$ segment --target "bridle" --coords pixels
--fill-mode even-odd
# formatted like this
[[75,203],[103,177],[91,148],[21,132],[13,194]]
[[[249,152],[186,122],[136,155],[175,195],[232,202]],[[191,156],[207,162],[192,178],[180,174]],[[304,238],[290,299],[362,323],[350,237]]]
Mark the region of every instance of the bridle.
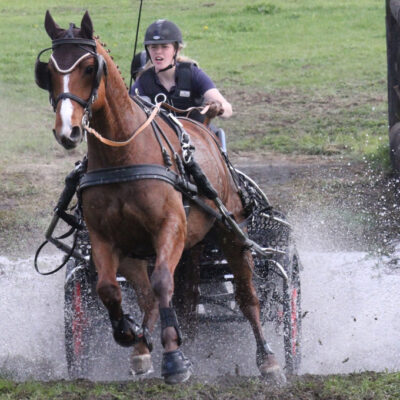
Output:
[[[91,116],[91,110],[92,104],[96,101],[101,80],[103,76],[107,77],[107,65],[102,55],[98,54],[96,50],[96,42],[94,39],[74,38],[65,38],[52,40],[52,47],[44,49],[38,53],[35,65],[35,80],[37,85],[41,88],[49,92],[49,100],[55,113],[59,101],[65,99],[70,99],[76,102],[83,107],[84,111],[83,122],[87,122]],[[63,74],[71,72],[79,63],[81,60],[89,55],[93,55],[95,57],[97,65],[97,69],[90,96],[87,100],[80,98],[80,97],[69,92],[63,92],[55,99],[53,94],[48,63],[40,61],[40,58],[43,53],[50,50],[54,50],[58,47],[67,44],[77,45],[88,53],[82,56],[74,63],[72,67],[66,70],[61,69],[53,57],[51,57],[54,65],[57,70]],[[82,46],[88,46],[94,49],[92,50]]]
[[[84,109],[84,113],[82,119],[82,126],[85,131],[92,134],[103,143],[110,146],[117,147],[124,146],[131,142],[134,138],[148,126],[158,113],[160,109],[160,104],[156,105],[146,120],[131,136],[128,140],[122,142],[118,142],[105,138],[99,133],[89,126],[89,121],[91,117],[91,110],[92,104],[96,101],[101,80],[103,76],[107,77],[107,65],[102,55],[98,54],[96,50],[96,40],[72,37],[52,40],[52,47],[44,49],[38,53],[35,65],[35,80],[37,85],[41,88],[49,92],[49,99],[55,113],[59,101],[65,99],[70,99],[81,105]],[[40,57],[45,52],[67,44],[71,44],[76,45],[88,52],[77,59],[70,68],[66,70],[61,69],[52,55],[51,58],[56,69],[61,73],[65,74],[70,72],[79,64],[81,60],[89,55],[93,55],[97,62],[97,69],[93,84],[91,93],[88,100],[83,99],[69,92],[63,92],[54,99],[51,83],[50,74],[48,63],[40,61]],[[91,46],[93,50],[88,49],[82,46]]]
[[[38,53],[35,65],[35,80],[37,85],[41,88],[49,92],[49,100],[55,113],[59,101],[65,99],[70,99],[78,103],[84,110],[82,121],[82,126],[85,131],[91,133],[100,141],[104,144],[114,147],[120,147],[128,144],[141,132],[148,126],[159,112],[161,105],[174,111],[189,112],[193,109],[199,107],[192,107],[186,110],[175,109],[162,101],[156,104],[151,112],[147,113],[148,117],[144,123],[131,135],[129,139],[121,142],[108,139],[89,126],[89,121],[91,117],[91,110],[92,104],[96,101],[101,80],[103,76],[107,77],[107,65],[102,55],[98,54],[96,50],[96,41],[92,39],[70,37],[66,38],[52,40],[52,47],[44,49]],[[88,100],[83,99],[69,92],[63,92],[54,99],[51,83],[49,67],[48,63],[40,61],[40,58],[43,53],[50,50],[55,50],[57,47],[69,44],[76,45],[88,52],[77,59],[69,69],[61,69],[52,55],[51,58],[55,67],[60,73],[65,74],[71,72],[79,64],[81,60],[89,55],[93,55],[97,63],[97,69],[93,84],[91,93]],[[203,114],[208,110],[208,106],[201,108]],[[82,46],[88,46],[94,48],[91,50]]]

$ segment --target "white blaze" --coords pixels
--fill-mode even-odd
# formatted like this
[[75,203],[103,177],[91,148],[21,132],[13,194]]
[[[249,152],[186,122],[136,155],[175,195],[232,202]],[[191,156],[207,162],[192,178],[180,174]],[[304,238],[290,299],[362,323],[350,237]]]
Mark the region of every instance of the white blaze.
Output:
[[[62,122],[61,135],[62,136],[69,136],[72,128],[72,124],[71,121],[73,109],[72,103],[70,99],[63,99],[61,103],[60,114]],[[70,74],[66,74],[63,79],[64,85],[64,92],[69,92],[69,80]]]

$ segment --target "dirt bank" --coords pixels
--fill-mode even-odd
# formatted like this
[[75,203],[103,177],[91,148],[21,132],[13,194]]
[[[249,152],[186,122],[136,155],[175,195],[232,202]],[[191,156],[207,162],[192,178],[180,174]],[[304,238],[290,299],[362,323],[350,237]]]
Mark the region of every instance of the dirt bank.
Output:
[[[286,213],[293,222],[299,219],[304,224],[303,216],[313,216],[311,223],[326,224],[334,231],[339,230],[337,240],[348,246],[365,248],[366,243],[376,248],[386,246],[397,234],[397,223],[399,215],[397,182],[372,170],[367,162],[357,162],[338,157],[304,156],[292,156],[269,153],[232,153],[230,157],[234,165],[242,170],[258,183],[268,196],[272,204]],[[41,164],[28,161],[15,166],[8,166],[4,172],[0,195],[0,231],[4,233],[0,239],[0,249],[7,250],[6,254],[29,256],[40,241],[50,220],[53,207],[63,187],[64,177],[83,154],[63,154],[48,163]]]

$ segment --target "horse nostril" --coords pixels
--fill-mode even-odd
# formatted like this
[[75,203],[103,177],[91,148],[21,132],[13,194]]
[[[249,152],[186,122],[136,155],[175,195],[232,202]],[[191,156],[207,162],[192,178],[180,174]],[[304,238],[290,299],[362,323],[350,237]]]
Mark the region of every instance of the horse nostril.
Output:
[[81,128],[78,126],[74,126],[71,131],[70,138],[71,140],[75,141],[79,141],[82,135]]

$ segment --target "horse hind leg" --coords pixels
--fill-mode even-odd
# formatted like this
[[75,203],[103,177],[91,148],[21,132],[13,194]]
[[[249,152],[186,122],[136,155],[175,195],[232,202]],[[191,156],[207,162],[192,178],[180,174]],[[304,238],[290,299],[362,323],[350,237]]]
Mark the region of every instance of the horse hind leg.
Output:
[[258,297],[252,281],[252,271],[254,266],[251,252],[238,243],[236,238],[230,234],[220,232],[223,237],[221,245],[234,275],[235,289],[235,298],[243,314],[249,321],[253,331],[256,341],[257,348],[256,355],[256,362],[261,374],[266,380],[279,384],[285,383],[286,379],[273,352],[265,340],[260,320],[260,307]]
[[182,329],[187,337],[192,340],[194,339],[198,330],[197,305],[199,300],[200,266],[199,268],[200,257],[204,246],[200,244],[191,249],[184,252],[175,273],[174,279],[175,285],[173,300],[173,304],[176,309],[178,317],[181,323]]

